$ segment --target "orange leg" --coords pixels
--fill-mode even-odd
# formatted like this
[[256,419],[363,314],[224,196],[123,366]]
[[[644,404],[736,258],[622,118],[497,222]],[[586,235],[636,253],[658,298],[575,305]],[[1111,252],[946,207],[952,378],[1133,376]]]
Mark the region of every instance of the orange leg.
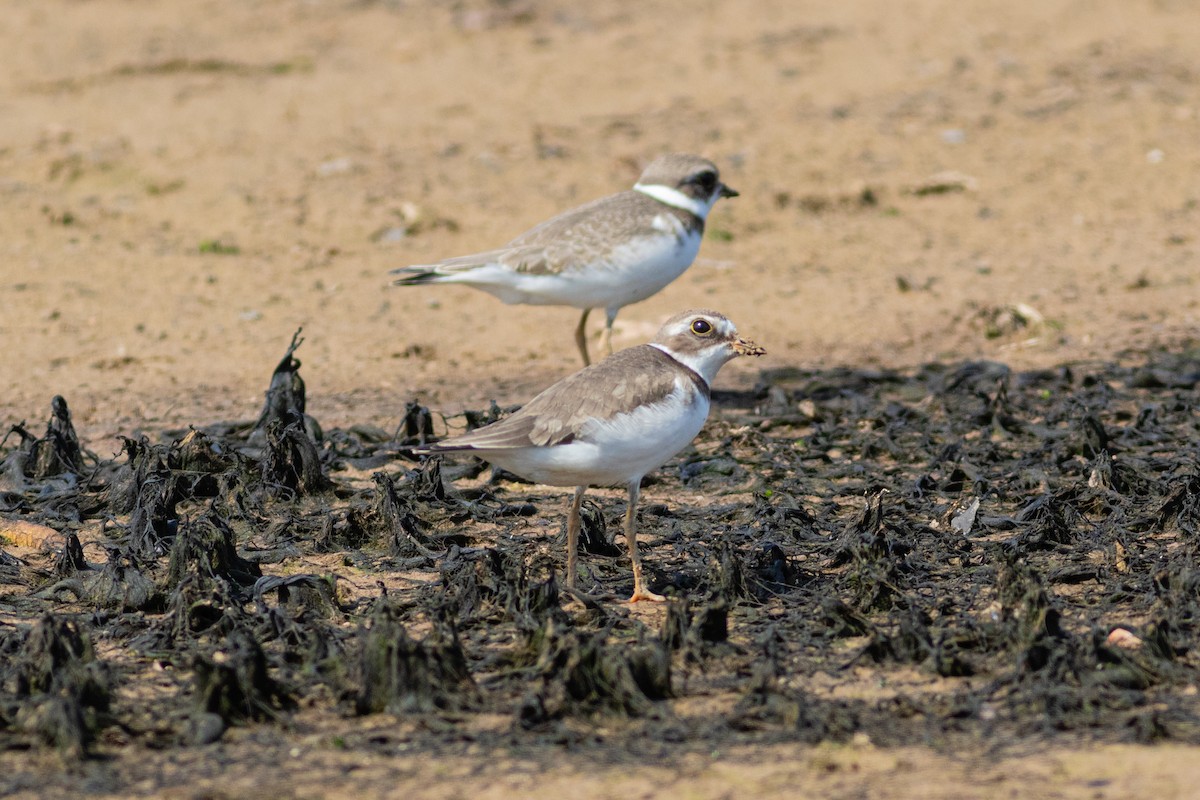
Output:
[[591,309],[584,309],[575,333],[575,339],[585,367],[590,365],[590,361],[587,348],[586,333],[586,323]]
[[634,579],[634,590],[629,602],[633,603],[641,601],[665,602],[666,598],[661,595],[651,592],[645,586],[642,574],[641,561],[637,543],[635,527],[636,513],[636,507],[640,493],[640,478],[630,483],[628,508],[626,513],[624,530],[631,556]]
[[603,342],[607,355],[613,355],[612,337],[613,333],[613,327],[619,308],[606,310],[606,322],[603,334]]

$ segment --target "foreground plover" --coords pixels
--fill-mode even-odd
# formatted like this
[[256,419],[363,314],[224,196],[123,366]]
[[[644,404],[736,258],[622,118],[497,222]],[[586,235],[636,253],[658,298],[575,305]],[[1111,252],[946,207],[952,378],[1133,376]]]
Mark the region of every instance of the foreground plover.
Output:
[[610,355],[613,322],[621,307],[646,299],[678,277],[691,265],[699,249],[707,216],[715,201],[739,194],[721,182],[716,165],[704,158],[686,154],[667,154],[649,163],[633,189],[605,197],[547,220],[498,249],[449,259],[432,265],[416,265],[391,271],[400,276],[394,284],[459,283],[486,291],[507,304],[567,305],[584,311],[574,335],[585,366],[589,364],[585,326],[591,308],[606,309],[605,346]]
[[684,448],[702,428],[710,408],[710,385],[722,365],[738,355],[763,355],[763,348],[739,336],[733,323],[719,312],[693,309],[674,316],[664,324],[652,342],[618,352],[555,383],[509,417],[473,431],[417,450],[423,453],[468,452],[536,483],[577,487],[569,504],[567,586],[575,587],[581,500],[588,486],[629,485],[624,530],[632,561],[634,587],[630,602],[665,599],[649,591],[643,579],[635,529],[635,514],[642,478]]

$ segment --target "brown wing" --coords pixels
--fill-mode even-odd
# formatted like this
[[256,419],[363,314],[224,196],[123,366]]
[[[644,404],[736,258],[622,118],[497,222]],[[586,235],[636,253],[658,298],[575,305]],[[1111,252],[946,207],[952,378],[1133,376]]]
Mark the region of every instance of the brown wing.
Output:
[[640,192],[626,191],[590,203],[541,223],[510,242],[507,253],[499,260],[517,271],[533,274],[552,274],[595,263],[606,258],[612,242],[661,236],[662,231],[653,227],[652,220],[657,213],[676,214],[687,228],[703,229],[703,221],[688,212],[668,206]]
[[608,256],[613,241],[628,241],[643,236],[660,236],[662,232],[651,224],[656,213],[665,213],[677,215],[686,230],[703,230],[704,221],[687,211],[667,206],[637,191],[627,191],[597,200],[554,217],[525,232],[501,248],[447,259],[436,264],[411,266],[391,271],[402,276],[396,283],[408,285],[424,283],[444,275],[471,271],[488,264],[499,264],[515,272],[537,275],[557,274],[577,268],[602,264]]
[[[583,433],[585,425],[592,419],[606,420],[644,404],[660,401],[674,391],[680,365],[664,352],[648,344],[621,351],[606,359],[571,375],[548,388],[511,416],[480,429],[439,443],[431,448],[441,451],[464,450],[491,450],[564,444],[574,440]],[[688,376],[706,396],[709,388],[699,375],[687,369]]]

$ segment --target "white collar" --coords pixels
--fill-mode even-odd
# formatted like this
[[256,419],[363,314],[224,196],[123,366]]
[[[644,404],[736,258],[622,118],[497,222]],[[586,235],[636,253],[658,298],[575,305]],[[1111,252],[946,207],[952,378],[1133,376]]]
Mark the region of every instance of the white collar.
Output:
[[694,352],[686,353],[680,353],[672,350],[662,343],[652,342],[650,346],[660,350],[669,356],[673,361],[699,375],[706,386],[710,386],[720,368],[733,357],[733,351],[728,348],[710,346]]
[[694,199],[673,188],[659,184],[646,184],[636,183],[633,189],[672,207],[690,212],[702,220],[705,220],[716,198],[715,197],[707,201]]

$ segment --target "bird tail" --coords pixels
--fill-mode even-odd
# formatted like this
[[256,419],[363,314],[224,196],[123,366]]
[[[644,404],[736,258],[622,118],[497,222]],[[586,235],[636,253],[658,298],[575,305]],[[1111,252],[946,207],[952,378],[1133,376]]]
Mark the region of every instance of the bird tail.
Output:
[[432,442],[412,448],[412,452],[417,455],[429,456],[468,451],[475,449],[470,446],[455,446],[453,445],[445,446],[440,442]]
[[413,266],[394,269],[389,272],[390,275],[398,276],[392,283],[396,285],[406,286],[427,284],[435,281],[442,276],[435,267],[422,265]]

